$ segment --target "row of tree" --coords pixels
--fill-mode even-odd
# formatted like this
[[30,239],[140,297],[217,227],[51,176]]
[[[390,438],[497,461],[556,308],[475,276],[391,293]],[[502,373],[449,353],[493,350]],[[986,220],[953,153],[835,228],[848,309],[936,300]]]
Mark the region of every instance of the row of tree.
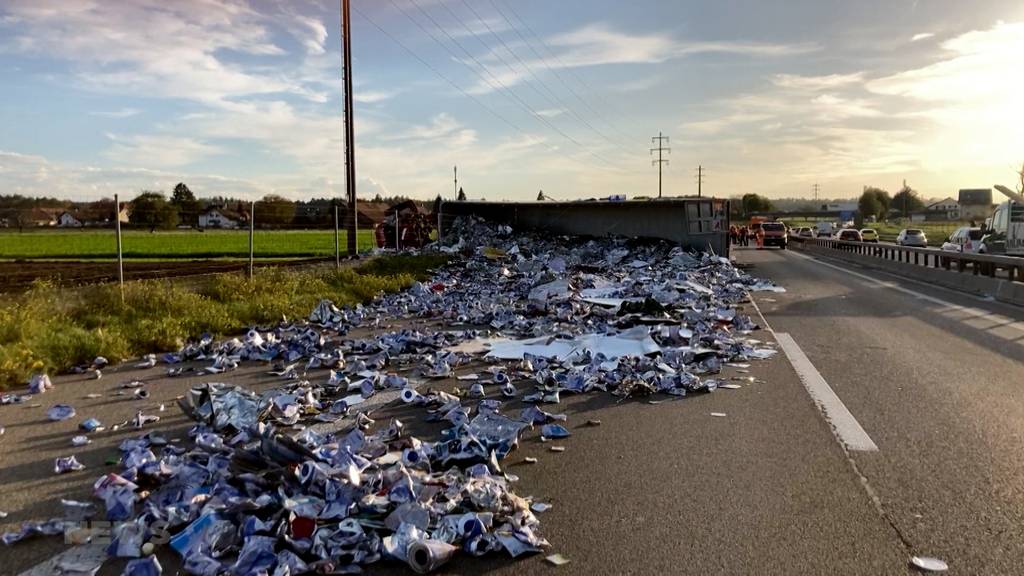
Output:
[[890,196],[888,191],[874,187],[866,187],[858,201],[858,211],[862,220],[871,217],[878,221],[886,220],[892,212],[905,216],[913,212],[924,209],[924,203],[915,190],[905,184],[895,196]]
[[[862,218],[872,217],[877,220],[884,220],[893,212],[905,215],[924,209],[924,203],[915,190],[904,184],[903,188],[892,197],[888,191],[879,188],[870,186],[865,188],[858,201],[858,212]],[[769,198],[753,193],[749,193],[732,202],[732,213],[734,217],[745,217],[758,213],[771,212],[780,209],[785,209],[797,211],[815,211],[821,208],[812,204],[801,207],[795,207],[777,208],[775,203]]]
[[[183,183],[179,183],[174,189],[169,200],[162,192],[144,191],[131,201],[131,222],[136,225],[152,229],[161,228],[172,228],[179,225],[198,226],[200,214],[204,211],[204,203],[196,198],[192,191]],[[298,203],[278,195],[272,194],[265,196],[255,204],[260,226],[285,226],[295,223]],[[216,198],[208,200],[207,205],[223,207],[234,206],[230,211],[236,213],[243,219],[248,219],[248,203],[224,198]],[[307,224],[319,224],[311,222]]]
[[[224,208],[243,219],[249,219],[250,202],[232,198],[216,197],[199,201],[185,183],[178,183],[168,200],[161,192],[145,191],[131,201],[132,208],[131,223],[148,228],[170,228],[180,225],[197,226],[200,215],[206,207],[215,206]],[[256,224],[261,227],[327,227],[333,225],[335,205],[344,206],[344,200],[337,198],[316,198],[306,202],[296,202],[276,194],[270,194],[255,202]],[[383,197],[378,194],[372,202],[390,205],[409,200],[401,196]]]

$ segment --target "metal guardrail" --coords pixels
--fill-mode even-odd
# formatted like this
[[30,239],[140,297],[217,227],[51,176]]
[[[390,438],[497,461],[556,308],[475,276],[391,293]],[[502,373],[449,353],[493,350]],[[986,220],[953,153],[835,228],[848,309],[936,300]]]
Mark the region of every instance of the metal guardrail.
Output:
[[981,254],[961,253],[924,248],[917,248],[875,243],[859,242],[817,238],[813,239],[789,237],[796,244],[808,245],[872,257],[884,260],[937,269],[987,276],[991,278],[1000,278],[999,272],[1003,272],[1004,278],[1012,282],[1024,282],[1024,258]]

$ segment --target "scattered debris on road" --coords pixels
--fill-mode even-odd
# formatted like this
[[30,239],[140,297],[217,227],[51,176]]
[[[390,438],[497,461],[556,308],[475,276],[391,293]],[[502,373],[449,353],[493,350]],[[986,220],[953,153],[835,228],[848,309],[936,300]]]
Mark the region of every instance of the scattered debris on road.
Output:
[[48,409],[47,416],[51,421],[61,421],[66,420],[75,416],[76,412],[72,406],[64,404],[57,404]]
[[[247,361],[267,362],[282,386],[259,394],[231,384],[209,383],[195,386],[178,404],[194,421],[189,448],[172,444],[155,432],[121,442],[120,472],[104,474],[94,485],[94,496],[104,503],[105,519],[117,522],[110,550],[113,556],[136,558],[127,574],[159,573],[159,565],[142,558],[155,545],[167,544],[181,555],[184,571],[199,575],[356,571],[385,557],[405,563],[420,574],[435,570],[459,553],[476,556],[503,551],[514,557],[548,548],[535,515],[552,507],[515,494],[516,477],[501,467],[524,433],[539,425],[540,441],[570,438],[566,415],[546,412],[539,406],[560,403],[565,395],[604,391],[624,401],[661,394],[676,398],[717,390],[723,365],[772,357],[776,350],[750,336],[758,326],[738,308],[750,290],[782,290],[772,284],[753,279],[714,254],[693,254],[665,243],[607,239],[584,241],[513,233],[510,228],[467,218],[456,222],[446,251],[463,253],[467,260],[437,271],[432,279],[367,305],[341,309],[323,300],[306,320],[250,330],[242,337],[218,341],[205,334],[173,353],[147,356],[137,367],[169,364],[168,375],[225,375]],[[418,439],[397,418],[378,421],[360,406],[384,390],[444,427],[437,440]],[[2,538],[8,544],[35,533],[60,533],[62,520],[28,524]],[[431,327],[387,330],[393,321],[414,316]],[[428,386],[439,380],[472,383],[451,393]],[[75,409],[58,404],[47,412],[53,420],[73,417]],[[140,411],[129,422],[138,428],[160,418]],[[80,427],[91,434],[103,430],[99,421],[88,419]],[[107,363],[99,358],[82,371],[97,374]],[[505,407],[514,399],[529,405],[517,414]],[[348,337],[359,328],[374,329],[373,337]],[[557,553],[545,559],[559,566],[570,561]],[[71,471],[77,463],[73,456],[57,461]],[[125,384],[140,398],[142,382]]]
[[915,556],[911,558],[910,563],[915,567],[924,572],[946,572],[948,569],[948,564],[940,559],[929,557]]
[[553,554],[555,555],[550,555],[544,558],[546,561],[556,566],[561,566],[569,563],[571,561],[565,557],[561,554]]

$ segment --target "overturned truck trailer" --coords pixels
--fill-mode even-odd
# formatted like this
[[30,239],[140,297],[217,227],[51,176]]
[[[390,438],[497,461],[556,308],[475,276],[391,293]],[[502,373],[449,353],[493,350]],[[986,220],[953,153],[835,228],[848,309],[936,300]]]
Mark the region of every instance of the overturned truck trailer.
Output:
[[720,255],[729,256],[729,201],[721,199],[707,199],[687,198],[634,201],[519,202],[446,201],[441,204],[439,222],[442,226],[460,216],[478,216],[493,222],[507,224],[518,230],[525,229],[550,232],[555,234],[602,237],[612,235],[635,237],[657,238],[671,241],[691,249],[703,251],[710,249]]

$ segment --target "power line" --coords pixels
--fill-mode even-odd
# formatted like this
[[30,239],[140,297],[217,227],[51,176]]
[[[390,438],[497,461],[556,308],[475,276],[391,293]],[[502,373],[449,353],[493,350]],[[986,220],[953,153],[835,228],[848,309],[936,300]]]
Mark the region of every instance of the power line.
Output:
[[[518,54],[493,30],[488,22],[473,7],[468,0],[462,0],[463,3],[480,22],[484,25],[488,32],[498,40],[507,52],[513,56],[523,70],[532,77],[536,84],[543,88],[548,94],[543,93],[533,84],[529,84],[537,94],[542,96],[555,107],[560,107],[570,114],[592,131],[615,146],[622,146],[622,142],[616,142],[599,130],[577,112],[574,107],[568,106],[544,81],[540,79],[530,66],[526,64]],[[502,57],[498,50],[492,49],[493,54],[506,66],[510,69],[515,69],[506,59]],[[464,27],[486,47],[491,48],[470,27],[463,22]],[[454,12],[445,4],[447,10],[455,17]],[[624,146],[627,150],[630,146]]]
[[[522,100],[516,92],[505,85],[500,79],[496,77],[454,37],[446,30],[425,10],[414,0],[407,0],[422,14],[483,71],[489,75],[498,85],[522,107],[539,121],[580,148],[585,148],[580,142],[553,124]],[[438,39],[417,21],[411,18],[395,1],[391,0],[392,4],[404,14],[455,58],[472,70],[493,88],[491,84],[471,66],[457,57],[445,44]],[[610,164],[608,160],[590,150],[585,150],[591,155],[603,163]]]
[[658,197],[662,198],[662,166],[669,163],[669,159],[662,159],[662,153],[665,152],[671,153],[671,149],[663,145],[669,141],[669,137],[663,136],[661,132],[659,132],[659,136],[651,138],[652,142],[657,144],[657,147],[649,149],[652,155],[656,150],[658,152],[658,156],[657,160],[652,160],[652,165],[657,165],[658,167],[659,180],[658,187]]
[[[498,6],[495,0],[489,0],[499,13],[527,46],[577,99],[592,113],[612,129],[631,142],[634,138],[606,119],[564,79],[559,71],[549,63],[547,58],[540,54],[513,24],[510,20]],[[607,106],[620,116],[622,114],[601,97],[599,93],[592,88],[568,67],[546,43],[513,8],[510,2],[505,5],[515,18],[528,33],[536,39],[540,46],[544,48],[559,65],[573,75],[589,94],[593,95],[604,101]]]
[[[362,11],[355,6],[351,6],[353,10],[385,36],[422,64],[464,96],[470,99],[494,116],[516,131],[530,138],[531,134],[489,106],[480,99],[466,91],[450,78],[441,72],[400,40],[386,30]],[[582,165],[592,166],[570,156],[565,157]],[[557,151],[556,147],[547,144],[548,150]]]
[[397,38],[388,32],[358,8],[353,6],[352,9],[356,11],[360,16],[372,25],[379,31],[438,76],[444,80],[463,95],[469,98],[500,120],[508,125],[515,130],[525,135],[530,136],[527,132],[517,125],[471,94],[467,92],[447,76],[442,73]]

